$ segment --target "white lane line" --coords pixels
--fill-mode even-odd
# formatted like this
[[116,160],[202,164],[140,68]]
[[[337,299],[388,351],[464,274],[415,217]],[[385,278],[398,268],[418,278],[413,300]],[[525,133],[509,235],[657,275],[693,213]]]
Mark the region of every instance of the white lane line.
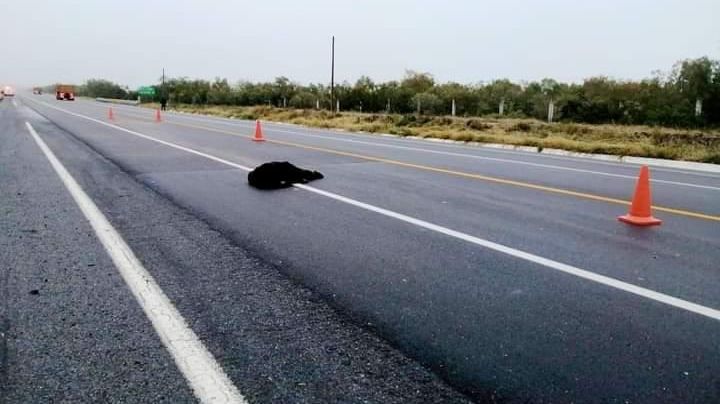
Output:
[[187,323],[120,235],[62,164],[30,124],[25,122],[28,130],[91,225],[98,238],[147,316],[151,321],[162,342],[189,383],[198,399],[203,403],[247,403],[243,397],[193,331],[188,327]]
[[[581,169],[550,164],[528,162],[518,160],[490,157],[464,153],[434,150],[418,147],[414,147],[360,140],[349,139],[341,137],[335,136],[322,135],[272,127],[271,126],[270,131],[320,139],[388,148],[465,158],[544,168],[602,176],[626,179],[632,181],[636,181],[638,176],[611,173],[585,169]],[[194,116],[187,116],[174,114],[173,117],[181,118],[185,118],[189,120],[207,123],[221,124],[236,127],[240,126],[245,127],[252,127],[251,123],[241,122],[228,122],[218,119],[207,119]],[[678,186],[682,186],[716,191],[720,191],[720,187],[711,186],[675,181],[656,179],[650,179],[651,182]],[[639,166],[631,166],[619,167],[615,166],[619,168],[635,168]],[[652,170],[656,170],[655,166]]]
[[[720,310],[715,309],[632,284],[610,277],[602,275],[500,244],[406,215],[359,201],[337,194],[297,183],[295,187],[320,195],[366,210],[470,243],[558,271],[658,302],[720,321]],[[50,108],[118,130],[136,136],[197,155],[249,172],[251,168],[205,153],[190,148],[165,141],[89,117],[46,104]]]

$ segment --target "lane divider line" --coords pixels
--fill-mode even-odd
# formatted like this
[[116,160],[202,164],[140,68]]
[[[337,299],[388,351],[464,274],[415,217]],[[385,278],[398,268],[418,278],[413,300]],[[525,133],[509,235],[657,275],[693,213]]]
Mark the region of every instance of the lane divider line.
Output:
[[[705,306],[636,285],[546,258],[441,226],[416,218],[369,204],[337,194],[301,184],[295,184],[294,187],[330,198],[334,200],[410,224],[489,249],[510,256],[612,288],[624,291],[634,295],[713,319],[720,321],[720,310]],[[49,107],[79,118],[85,119],[120,131],[210,159],[217,162],[246,171],[251,171],[251,168],[240,165],[221,158],[186,147],[158,139],[112,124],[46,104]]]
[[233,384],[212,355],[189,327],[182,316],[121,236],[63,165],[30,124],[26,122],[27,129],[92,227],[97,237],[112,260],[124,280],[155,329],[163,344],[172,356],[176,364],[188,382],[199,401],[203,403],[247,403],[244,398]]

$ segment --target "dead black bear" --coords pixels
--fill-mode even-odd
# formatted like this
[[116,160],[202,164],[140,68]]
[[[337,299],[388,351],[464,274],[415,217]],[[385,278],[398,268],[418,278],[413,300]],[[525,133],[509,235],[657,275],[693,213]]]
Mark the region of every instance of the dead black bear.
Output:
[[268,162],[257,167],[248,174],[248,180],[250,185],[259,189],[265,189],[263,190],[286,188],[291,186],[296,183],[304,184],[311,181],[324,178],[322,174],[316,171],[312,171],[299,168],[288,162]]

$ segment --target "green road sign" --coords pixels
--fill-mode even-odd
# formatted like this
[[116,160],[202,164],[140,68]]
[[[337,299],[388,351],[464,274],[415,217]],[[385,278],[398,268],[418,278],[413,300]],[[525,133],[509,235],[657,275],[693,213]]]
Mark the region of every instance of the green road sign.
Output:
[[155,88],[153,87],[147,86],[143,86],[138,89],[138,91],[139,95],[146,96],[154,96],[155,94]]

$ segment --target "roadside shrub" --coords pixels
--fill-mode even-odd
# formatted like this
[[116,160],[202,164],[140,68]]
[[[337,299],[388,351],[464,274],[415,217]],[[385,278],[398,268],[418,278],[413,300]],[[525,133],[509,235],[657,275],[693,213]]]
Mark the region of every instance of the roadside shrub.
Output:
[[695,134],[685,133],[653,133],[651,140],[653,144],[666,146],[683,145],[697,145],[712,148],[720,147],[720,136],[716,136],[699,133]]
[[485,123],[480,120],[476,119],[470,119],[466,121],[465,125],[467,128],[479,131],[483,131],[485,130],[492,129],[493,126]]
[[362,124],[359,128],[359,130],[371,133],[382,132],[384,127],[382,124],[376,123],[365,123],[367,124]]
[[565,133],[571,135],[583,135],[592,133],[592,130],[589,128],[581,125],[561,123],[561,124],[552,125],[548,125],[547,128],[549,131],[559,133]]
[[402,136],[415,136],[415,134],[411,129],[403,127],[404,128],[391,128],[389,131],[390,135],[391,134]]
[[368,115],[362,116],[362,119],[366,122],[370,123],[379,122],[387,124],[390,123],[394,123],[394,119],[392,116],[388,115],[370,114],[372,115]]
[[462,133],[456,133],[451,135],[450,138],[457,141],[461,141],[468,142],[474,140],[474,138],[473,134],[465,132],[460,132]]
[[716,152],[718,153],[709,154],[705,156],[705,157],[701,159],[701,162],[708,163],[716,164],[720,164],[720,152]]
[[290,120],[303,116],[302,111],[296,110],[292,110],[287,113],[287,119],[291,119]]
[[252,110],[247,110],[249,111],[244,111],[239,114],[238,115],[239,118],[245,120],[256,120],[260,118],[260,115],[256,112]]
[[[414,125],[415,126],[423,126],[433,121],[434,118],[429,116],[421,115],[421,116],[415,118]],[[414,126],[413,125],[409,125],[412,126]]]
[[532,129],[532,125],[528,123],[524,122],[519,122],[509,128],[508,131],[515,132],[530,132]]
[[329,119],[333,117],[333,113],[330,112],[325,110],[322,110],[317,113],[316,117],[320,119]]
[[400,117],[395,123],[396,126],[408,126],[416,121],[416,119],[414,115],[401,115]]
[[418,127],[426,125],[429,123],[433,122],[434,118],[430,116],[420,115],[422,116],[412,115],[403,115],[396,123],[397,126],[401,126]]
[[442,116],[444,117],[437,117],[432,119],[431,124],[441,126],[448,126],[453,124],[453,119],[446,117]]

